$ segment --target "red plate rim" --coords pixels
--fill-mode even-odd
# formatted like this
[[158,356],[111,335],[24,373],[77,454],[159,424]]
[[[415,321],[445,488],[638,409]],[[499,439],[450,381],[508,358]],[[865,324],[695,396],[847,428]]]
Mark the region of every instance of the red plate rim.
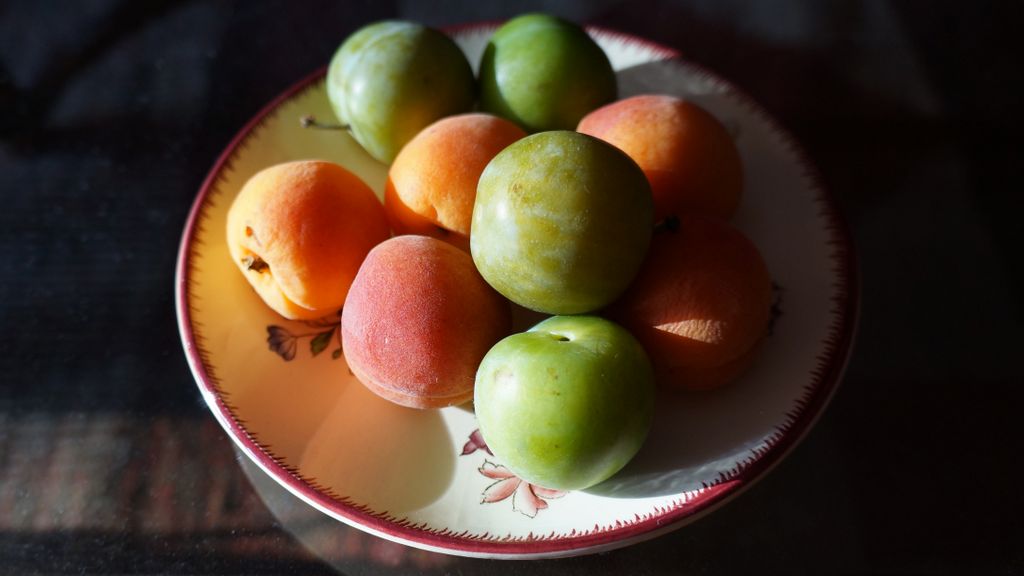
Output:
[[[594,34],[642,46],[666,58],[683,60],[685,65],[727,87],[729,94],[758,116],[793,152],[808,178],[830,235],[831,259],[835,266],[833,321],[811,382],[806,385],[802,396],[788,415],[789,421],[768,438],[767,447],[742,463],[730,476],[724,476],[695,495],[682,498],[662,511],[626,524],[602,527],[576,534],[542,534],[519,537],[477,535],[429,529],[383,515],[343,498],[303,478],[299,471],[274,454],[241,422],[213,372],[208,354],[192,320],[190,297],[191,276],[190,257],[198,249],[195,236],[203,218],[203,207],[223,169],[231,164],[242,143],[283,103],[315,85],[326,74],[326,66],[302,79],[268,103],[235,135],[206,176],[186,220],[176,264],[175,301],[179,328],[186,357],[199,387],[216,418],[244,452],[286,488],[321,511],[367,531],[420,548],[459,555],[514,558],[567,556],[616,548],[651,538],[697,519],[740,494],[780,462],[800,442],[821,415],[835,391],[845,369],[856,334],[860,304],[858,267],[852,236],[835,199],[824,185],[821,174],[794,137],[744,91],[705,67],[684,60],[678,51],[632,35],[599,27],[586,26]],[[445,28],[451,34],[496,28],[501,22],[482,22]]]

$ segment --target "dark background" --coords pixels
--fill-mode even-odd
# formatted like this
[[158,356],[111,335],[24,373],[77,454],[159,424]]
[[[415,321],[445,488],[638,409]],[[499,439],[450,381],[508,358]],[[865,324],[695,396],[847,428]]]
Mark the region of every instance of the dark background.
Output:
[[[818,165],[853,230],[863,279],[860,334],[843,384],[819,424],[785,462],[742,497],[690,527],[622,551],[570,561],[504,564],[503,573],[732,573],[736,572],[1017,573],[1024,571],[1024,502],[1019,485],[1022,327],[1020,269],[1022,167],[1022,2],[834,1],[524,2],[497,7],[474,2],[405,2],[3,2],[0,14],[0,573],[250,574],[332,573],[264,507],[238,466],[229,441],[202,403],[183,356],[174,314],[173,275],[178,243],[188,210],[206,173],[235,132],[271,98],[327,61],[344,36],[374,19],[401,17],[440,26],[541,10],[637,35],[671,47],[737,83],[794,133]],[[450,573],[478,573],[482,563],[452,565]]]

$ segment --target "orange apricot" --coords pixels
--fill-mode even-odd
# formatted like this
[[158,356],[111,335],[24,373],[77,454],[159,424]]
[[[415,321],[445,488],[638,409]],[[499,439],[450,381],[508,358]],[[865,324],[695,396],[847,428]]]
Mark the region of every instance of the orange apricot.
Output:
[[680,217],[678,229],[666,229],[654,235],[646,261],[632,286],[606,313],[629,329],[645,347],[652,360],[659,382],[667,386],[690,389],[711,389],[733,379],[753,361],[755,347],[766,333],[771,311],[772,287],[769,272],[756,246],[742,233],[723,221],[697,215]]
[[382,204],[371,189],[354,174],[335,163],[309,160],[279,164],[260,171],[248,180],[232,203],[227,216],[227,242],[232,259],[265,303],[287,319],[313,319],[337,313],[345,301],[349,288],[363,260],[372,248],[391,235]]
[[618,101],[593,111],[580,121],[577,131],[603,139],[621,149],[637,163],[648,177],[654,197],[656,220],[689,212],[701,213],[725,219],[731,218],[740,203],[743,185],[742,162],[738,151],[726,128],[711,114],[696,104],[675,97],[662,95],[640,95]]
[[415,234],[436,237],[468,251],[471,220],[478,180],[484,168],[497,153],[527,134],[513,122],[487,114],[473,113],[448,117],[435,122],[419,133],[401,149],[390,168],[385,190],[385,206],[391,225],[397,234]]
[[487,350],[511,331],[511,310],[509,302],[488,285],[477,271],[469,254],[443,241],[427,236],[405,235],[392,238],[372,250],[361,267],[346,300],[341,321],[342,339],[346,361],[356,378],[377,395],[401,405],[416,408],[434,408],[465,403],[473,398],[476,371]]

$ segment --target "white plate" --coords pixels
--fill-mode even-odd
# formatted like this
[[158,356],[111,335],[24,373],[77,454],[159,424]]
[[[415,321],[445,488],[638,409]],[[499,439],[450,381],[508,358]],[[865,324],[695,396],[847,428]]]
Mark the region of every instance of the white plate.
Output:
[[[758,105],[712,73],[681,60],[675,52],[631,36],[591,28],[619,74],[620,97],[651,92],[681,95],[709,109],[732,130],[743,159],[747,186],[734,223],[758,245],[778,286],[779,314],[753,368],[737,382],[718,392],[660,397],[654,427],[642,451],[620,474],[589,492],[545,493],[511,477],[475,436],[475,416],[465,407],[423,412],[399,407],[373,396],[349,374],[341,354],[336,320],[308,323],[283,321],[263,304],[231,263],[225,241],[225,216],[232,199],[249,176],[269,165],[294,159],[321,158],[344,164],[382,195],[387,168],[373,160],[344,132],[302,129],[298,118],[308,114],[331,119],[321,71],[303,80],[268,105],[229,144],[201,188],[183,233],[176,278],[179,326],[190,367],[210,409],[242,451],[285,488],[328,515],[383,538],[434,551],[475,557],[530,558],[578,555],[624,546],[680,527],[726,501],[769,471],[806,433],[827,404],[843,372],[855,331],[858,296],[852,245],[841,217],[800,148]],[[494,26],[466,26],[452,34],[475,64]]]

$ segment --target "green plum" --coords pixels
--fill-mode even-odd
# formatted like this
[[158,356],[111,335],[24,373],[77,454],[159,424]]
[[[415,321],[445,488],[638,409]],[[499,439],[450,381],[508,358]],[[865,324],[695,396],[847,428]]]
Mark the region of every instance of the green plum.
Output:
[[511,471],[528,482],[551,489],[566,490],[586,489],[608,478],[621,469],[637,453],[646,437],[653,419],[655,387],[651,365],[643,348],[625,328],[597,316],[554,316],[526,331],[502,339],[485,355],[476,374],[474,404],[480,430],[490,450]]
[[473,212],[470,237],[471,254],[480,273],[500,294],[525,308],[550,314],[576,314],[594,311],[612,302],[628,287],[644,260],[653,229],[653,202],[651,189],[641,169],[620,150],[596,138],[570,131],[554,131],[535,134],[515,142],[497,154],[485,168],[479,180]]
[[479,73],[482,109],[514,121],[530,132],[561,129],[574,129],[582,117],[591,111],[612,101],[617,97],[617,83],[615,74],[605,53],[580,26],[552,16],[541,14],[527,14],[510,20],[495,31],[484,52]]
[[332,58],[327,75],[327,91],[333,110],[340,121],[348,126],[354,138],[377,160],[389,164],[404,144],[426,126],[443,117],[470,111],[474,104],[476,93],[475,79],[470,65],[463,52],[449,37],[438,31],[415,23],[400,21],[383,21],[366,26],[348,37]]

